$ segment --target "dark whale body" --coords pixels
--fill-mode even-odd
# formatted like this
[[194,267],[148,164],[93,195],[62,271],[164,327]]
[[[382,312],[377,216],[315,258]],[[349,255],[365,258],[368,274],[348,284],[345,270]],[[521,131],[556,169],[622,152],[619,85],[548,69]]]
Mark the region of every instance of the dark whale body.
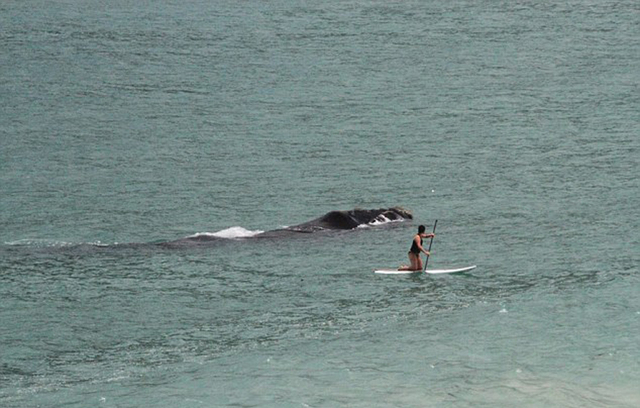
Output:
[[382,223],[393,221],[401,221],[413,218],[411,212],[400,207],[394,207],[392,208],[386,208],[366,210],[362,209],[358,209],[343,211],[332,211],[316,219],[300,224],[280,229],[265,232],[254,237],[257,238],[273,238],[290,236],[302,233],[313,233],[323,231],[330,231],[351,230],[363,225],[369,225],[377,222]]
[[357,209],[342,211],[332,211],[320,217],[307,222],[289,227],[267,231],[246,237],[232,238],[221,237],[211,233],[203,233],[175,240],[150,243],[120,243],[109,245],[81,244],[61,247],[43,248],[43,251],[71,251],[75,252],[124,250],[129,249],[139,250],[145,248],[157,247],[170,249],[189,248],[200,246],[207,246],[223,245],[257,239],[274,239],[298,237],[302,234],[311,238],[316,233],[335,231],[347,231],[355,229],[361,226],[383,224],[392,221],[401,221],[414,218],[411,212],[400,207],[373,209],[368,210]]
[[[291,237],[301,233],[309,234],[322,231],[343,231],[355,229],[360,226],[393,221],[401,221],[413,218],[411,212],[400,207],[391,207],[393,208],[369,209],[371,210],[358,209],[342,211],[332,211],[320,217],[304,223],[284,228],[267,231],[251,237],[235,239],[238,241],[257,239],[271,239]],[[215,243],[229,242],[229,239],[217,237],[211,234],[199,234],[193,236],[174,241],[160,243],[159,245],[167,247],[179,247],[193,245],[209,245]]]
[[314,232],[320,230],[348,230],[356,228],[359,226],[377,222],[393,221],[414,218],[410,212],[399,207],[394,208],[365,210],[361,209],[357,209],[346,211],[332,211],[318,218],[302,224],[287,228],[287,230],[298,232]]

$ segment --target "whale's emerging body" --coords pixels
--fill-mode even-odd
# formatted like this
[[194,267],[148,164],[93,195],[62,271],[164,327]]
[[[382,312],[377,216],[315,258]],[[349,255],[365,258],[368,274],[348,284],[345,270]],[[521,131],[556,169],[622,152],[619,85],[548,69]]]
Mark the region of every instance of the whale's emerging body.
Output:
[[221,231],[196,233],[190,236],[175,240],[150,243],[118,243],[110,245],[88,243],[84,244],[45,247],[45,250],[83,251],[92,250],[108,251],[118,249],[135,249],[147,247],[174,248],[187,248],[195,246],[205,246],[230,243],[256,239],[278,239],[290,237],[298,237],[303,234],[311,238],[314,233],[337,231],[347,231],[362,227],[373,226],[413,219],[412,213],[400,207],[372,209],[357,209],[341,211],[331,211],[320,217],[304,223],[288,227],[266,231],[252,231],[238,226],[225,229]]
[[[266,239],[271,238],[275,239],[293,236],[302,233],[313,233],[321,231],[331,231],[350,230],[364,226],[373,226],[386,223],[402,221],[413,218],[411,212],[400,207],[372,209],[357,209],[342,211],[332,211],[316,219],[300,224],[284,228],[250,234],[242,234],[241,236],[227,237],[220,232],[216,233],[201,233],[175,241],[162,243],[163,246],[180,246],[194,244],[205,244],[214,242],[227,241],[229,237],[243,240],[257,238]],[[226,233],[232,230],[248,231],[238,227],[222,231]]]
[[413,218],[412,214],[408,211],[400,207],[392,207],[394,208],[373,209],[371,210],[357,209],[346,211],[331,211],[323,216],[305,223],[286,228],[286,230],[297,232],[313,232],[321,230],[348,230],[367,225],[373,225],[393,221],[400,221]]

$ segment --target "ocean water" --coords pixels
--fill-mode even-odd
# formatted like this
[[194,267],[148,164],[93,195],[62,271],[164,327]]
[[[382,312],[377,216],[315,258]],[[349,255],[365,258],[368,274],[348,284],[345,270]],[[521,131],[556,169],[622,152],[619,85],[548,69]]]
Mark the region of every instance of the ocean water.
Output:
[[[640,5],[634,0],[508,1],[181,1],[8,1],[0,3],[0,407],[640,407],[640,182]],[[260,233],[303,223],[335,210],[373,209],[401,206],[413,212],[413,220],[261,239]],[[473,273],[442,276],[377,276],[371,270],[406,263],[410,241],[420,223],[430,228],[438,220],[429,266],[444,268],[477,264]]]

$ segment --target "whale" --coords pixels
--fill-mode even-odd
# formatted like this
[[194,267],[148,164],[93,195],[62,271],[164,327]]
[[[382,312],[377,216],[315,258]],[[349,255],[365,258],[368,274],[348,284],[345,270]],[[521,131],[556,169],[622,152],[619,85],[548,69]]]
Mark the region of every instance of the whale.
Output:
[[345,211],[331,211],[320,217],[301,224],[285,228],[284,230],[293,232],[310,233],[325,230],[349,230],[357,228],[361,226],[380,224],[393,221],[401,221],[413,218],[412,213],[401,207],[393,207],[391,208],[369,209],[356,209]]
[[[385,224],[401,222],[414,219],[411,211],[400,207],[389,207],[391,208],[339,210],[331,211],[317,218],[299,224],[266,231],[252,231],[239,227],[232,227],[216,232],[204,232],[173,240],[142,243],[120,243],[108,244],[84,243],[59,245],[55,244],[49,245],[43,244],[34,246],[43,251],[62,251],[83,252],[150,248],[154,247],[172,249],[188,248],[202,246],[206,247],[236,243],[259,239],[274,240],[299,237],[303,236],[311,238],[315,235],[329,234],[333,232],[347,232],[365,227],[377,227]],[[30,243],[16,243],[13,247],[31,247]]]
[[[174,241],[159,243],[163,246],[176,246],[208,244],[230,240],[273,239],[290,237],[300,234],[309,234],[333,231],[347,231],[366,226],[374,226],[394,222],[400,222],[413,219],[412,213],[408,210],[401,207],[389,207],[391,208],[339,210],[331,211],[319,217],[303,223],[272,230],[258,232],[254,234],[246,234],[247,230],[240,228],[242,235],[234,238],[222,237],[220,233],[201,233]],[[233,228],[224,231],[234,230]]]

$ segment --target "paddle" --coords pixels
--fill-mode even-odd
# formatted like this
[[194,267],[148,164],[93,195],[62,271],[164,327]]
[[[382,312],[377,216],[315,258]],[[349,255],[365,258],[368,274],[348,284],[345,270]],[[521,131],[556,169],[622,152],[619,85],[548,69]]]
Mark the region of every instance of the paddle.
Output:
[[[426,271],[428,263],[430,256],[427,256],[425,262],[423,273],[426,273]],[[428,250],[429,254],[431,251],[431,249],[434,237],[431,237],[431,238]],[[433,229],[433,234],[435,234],[435,232],[437,224],[437,220],[436,218]]]

